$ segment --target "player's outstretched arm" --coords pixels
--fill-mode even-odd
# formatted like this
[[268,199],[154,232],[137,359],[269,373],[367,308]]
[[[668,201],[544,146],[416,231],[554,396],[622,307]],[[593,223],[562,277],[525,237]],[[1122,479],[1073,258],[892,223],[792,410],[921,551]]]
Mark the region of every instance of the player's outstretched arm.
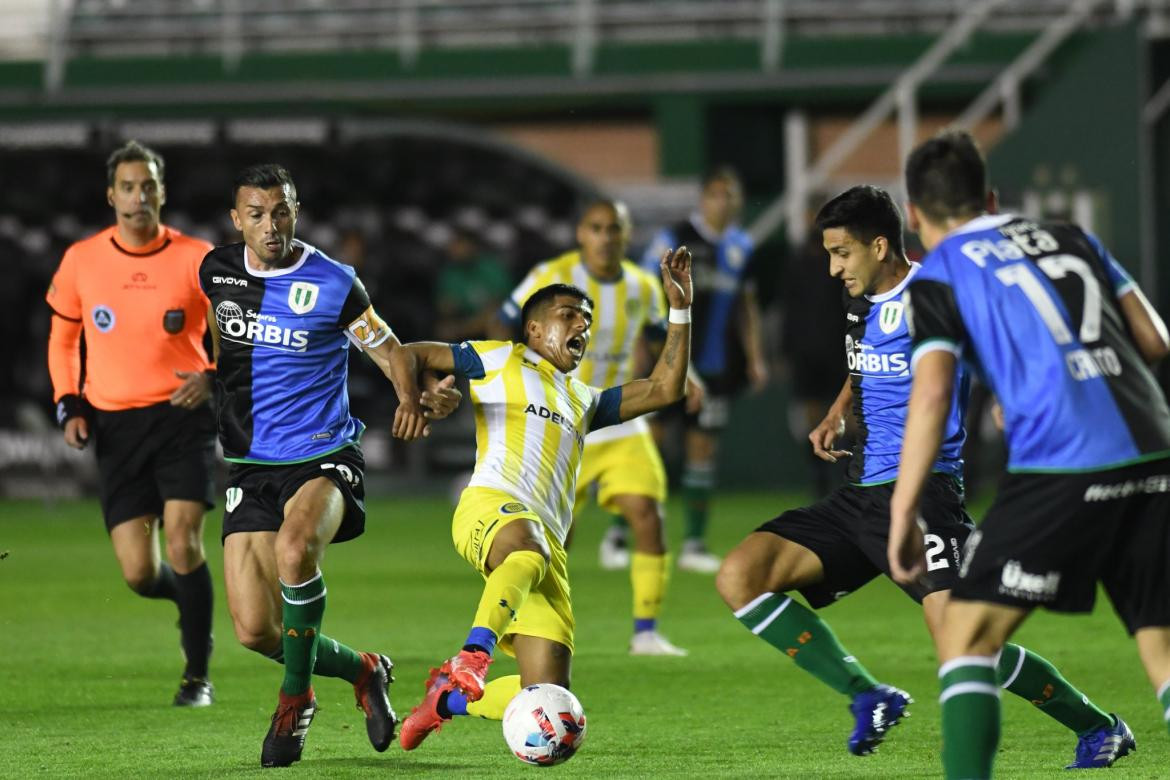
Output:
[[833,445],[844,433],[847,416],[850,412],[853,397],[851,379],[846,377],[843,387],[823,420],[808,436],[815,455],[819,458],[831,463],[836,463],[838,458],[851,456],[848,450],[833,449]]
[[[459,373],[455,364],[451,344],[439,342],[413,342],[402,346],[409,354],[421,373],[423,388],[421,398],[425,416],[430,420],[441,420],[456,410],[462,398],[462,393],[454,386],[455,374]],[[445,378],[439,379],[438,374],[446,374]]]
[[923,533],[917,523],[921,495],[934,464],[942,441],[952,399],[957,362],[954,353],[942,350],[926,352],[916,363],[903,438],[898,475],[890,504],[891,518],[888,545],[888,554],[892,579],[901,584],[912,584],[926,572]]
[[421,395],[418,382],[419,368],[411,353],[404,348],[387,323],[369,305],[362,314],[347,325],[345,329],[347,337],[362,350],[392,383],[399,401],[392,427],[392,435],[408,442],[429,434],[429,427],[421,405]]
[[662,408],[683,398],[685,393],[690,354],[690,307],[693,297],[691,274],[691,255],[685,246],[673,251],[667,248],[659,262],[662,279],[670,310],[666,339],[660,355],[649,377],[623,384],[619,417],[624,421]]

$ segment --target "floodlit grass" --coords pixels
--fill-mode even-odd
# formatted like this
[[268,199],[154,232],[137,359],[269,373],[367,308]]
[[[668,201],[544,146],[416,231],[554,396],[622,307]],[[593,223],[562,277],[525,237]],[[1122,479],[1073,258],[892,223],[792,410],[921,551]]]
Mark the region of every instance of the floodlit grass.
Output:
[[[630,617],[628,576],[598,569],[595,549],[606,520],[594,509],[581,521],[570,564],[578,626],[573,685],[587,712],[590,732],[582,751],[566,765],[548,771],[566,777],[666,777],[903,778],[940,776],[936,662],[917,607],[885,580],[824,611],[842,641],[879,678],[906,689],[917,698],[910,719],[896,729],[875,757],[854,758],[843,749],[851,723],[844,700],[739,626],[715,593],[711,576],[675,573],[661,626],[665,634],[692,653],[688,658],[631,658],[626,654]],[[169,706],[182,668],[173,605],[135,598],[122,583],[94,503],[40,504],[20,501],[0,507],[0,604],[0,777],[213,777],[261,774],[258,757],[281,677],[280,668],[236,644],[223,597],[219,514],[212,514],[206,539],[217,590],[213,675],[219,702],[212,708],[190,712]],[[427,669],[459,648],[474,610],[481,581],[453,551],[449,534],[450,507],[440,499],[397,497],[372,501],[366,536],[331,549],[323,567],[330,593],[323,631],[357,648],[387,652],[397,665],[391,700],[404,716],[421,695]],[[411,754],[394,745],[383,755],[371,750],[347,683],[316,679],[320,710],[310,730],[303,759],[287,775],[339,778],[391,773],[415,776],[500,777],[543,771],[523,766],[507,753],[497,723],[460,718]],[[1035,616],[1016,639],[1049,658],[1104,708],[1122,713],[1137,734],[1140,751],[1111,770],[1110,778],[1165,778],[1170,763],[1161,712],[1118,621],[1104,601],[1092,617]],[[997,768],[1002,778],[1064,777],[1076,738],[1009,694],[1004,699],[1004,733]],[[720,496],[711,541],[722,552],[762,521],[801,500],[797,495]],[[492,674],[509,673],[515,664],[501,657]],[[670,526],[677,547],[678,521]]]

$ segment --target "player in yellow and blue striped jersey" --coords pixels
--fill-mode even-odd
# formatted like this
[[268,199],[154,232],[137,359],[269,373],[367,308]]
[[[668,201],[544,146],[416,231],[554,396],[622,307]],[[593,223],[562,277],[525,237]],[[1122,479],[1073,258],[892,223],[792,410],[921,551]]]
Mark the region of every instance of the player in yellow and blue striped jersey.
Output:
[[[501,307],[500,320],[507,325],[518,328],[522,307],[536,291],[554,283],[572,284],[586,292],[594,302],[590,344],[572,375],[591,386],[612,387],[634,378],[636,352],[642,339],[653,355],[661,349],[666,332],[666,304],[659,278],[625,258],[631,226],[627,208],[618,201],[603,199],[590,203],[582,213],[577,229],[578,248],[534,267]],[[667,489],[664,465],[645,419],[637,418],[587,435],[574,506],[574,516],[584,507],[591,486],[596,485],[599,506],[620,516],[633,531],[633,560],[624,544],[615,553],[605,542],[602,546],[603,568],[630,568],[634,625],[629,652],[638,655],[686,655],[657,631],[657,622],[667,585],[670,563],[665,548],[662,507]],[[688,404],[697,402],[701,393],[692,385],[687,392]]]
[[[419,367],[468,376],[476,420],[477,450],[475,470],[454,514],[452,534],[456,549],[487,580],[464,649],[431,672],[424,700],[404,723],[399,738],[404,749],[413,749],[456,713],[498,717],[520,686],[543,682],[569,687],[574,628],[564,542],[570,528],[577,476],[588,432],[622,423],[683,399],[689,354],[691,286],[689,252],[682,248],[664,253],[660,266],[670,310],[665,344],[651,376],[600,391],[571,375],[588,352],[593,322],[593,301],[583,290],[570,285],[552,284],[531,295],[521,312],[524,342],[417,343],[408,345]],[[485,687],[486,672],[496,645],[517,658],[520,675],[500,678]]]

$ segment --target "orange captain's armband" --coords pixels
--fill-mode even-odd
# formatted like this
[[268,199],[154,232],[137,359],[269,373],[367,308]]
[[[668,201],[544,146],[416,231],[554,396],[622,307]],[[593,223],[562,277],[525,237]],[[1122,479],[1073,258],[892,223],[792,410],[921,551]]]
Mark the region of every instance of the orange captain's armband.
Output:
[[346,332],[347,337],[358,349],[363,350],[379,346],[394,334],[389,325],[378,316],[371,305],[362,315],[348,325]]

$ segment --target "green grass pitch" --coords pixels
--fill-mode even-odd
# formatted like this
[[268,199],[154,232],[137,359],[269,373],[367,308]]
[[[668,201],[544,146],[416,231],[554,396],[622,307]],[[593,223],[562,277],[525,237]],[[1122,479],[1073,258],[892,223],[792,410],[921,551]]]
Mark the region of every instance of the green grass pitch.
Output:
[[[710,576],[675,573],[661,624],[668,637],[692,652],[688,658],[630,658],[626,652],[630,621],[628,576],[599,570],[595,550],[606,520],[596,509],[582,517],[570,563],[578,630],[573,686],[588,713],[588,739],[578,756],[551,771],[525,767],[506,752],[498,723],[460,718],[410,754],[393,745],[384,755],[371,751],[348,684],[330,679],[315,680],[320,710],[309,733],[303,760],[284,775],[338,778],[391,774],[488,778],[548,771],[564,777],[666,777],[903,778],[940,776],[936,662],[917,607],[884,579],[823,612],[842,640],[878,677],[913,693],[912,717],[894,730],[877,755],[856,759],[843,747],[851,724],[844,698],[818,683],[741,627],[721,604]],[[259,754],[281,676],[279,667],[241,648],[234,639],[223,596],[218,512],[209,516],[208,551],[217,589],[213,675],[219,702],[206,710],[186,711],[169,706],[181,669],[173,605],[136,598],[121,581],[94,503],[10,502],[0,509],[0,600],[0,777],[218,777],[260,775]],[[371,501],[366,536],[330,549],[323,567],[329,591],[324,631],[357,648],[388,652],[397,665],[391,699],[402,716],[418,701],[427,669],[458,648],[473,612],[481,581],[453,552],[449,534],[450,507],[440,499],[399,497]],[[1035,616],[1017,638],[1054,662],[1102,707],[1122,713],[1137,734],[1139,751],[1111,769],[1110,778],[1166,778],[1170,745],[1158,706],[1118,621],[1103,600],[1092,617]],[[1016,778],[1068,777],[1061,768],[1071,759],[1076,738],[1020,700],[1006,694],[998,775]],[[712,546],[723,552],[760,522],[801,501],[799,495],[721,495],[716,504]],[[511,659],[501,658],[493,674],[514,670]],[[670,525],[676,548],[679,522]]]

